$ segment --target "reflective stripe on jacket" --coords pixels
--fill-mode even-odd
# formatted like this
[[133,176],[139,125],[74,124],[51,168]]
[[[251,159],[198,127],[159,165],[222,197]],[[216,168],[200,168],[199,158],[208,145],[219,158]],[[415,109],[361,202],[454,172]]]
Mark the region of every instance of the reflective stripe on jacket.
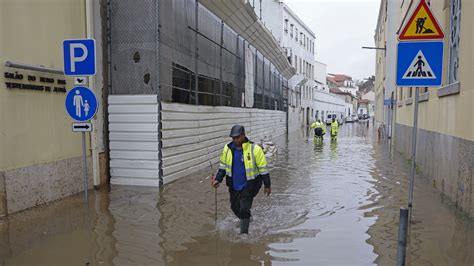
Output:
[[[247,140],[242,145],[244,160],[244,164],[246,172],[246,179],[252,183],[249,185],[254,187],[252,189],[258,190],[261,187],[262,180],[266,187],[270,187],[270,176],[268,172],[266,158],[262,148],[258,145],[251,142]],[[231,187],[233,152],[229,144],[225,145],[220,157],[219,169],[216,176],[216,181],[222,182],[224,177],[227,176],[230,182],[226,182],[229,187]],[[256,180],[260,185],[254,184]]]
[[[267,162],[263,151],[260,146],[249,142],[247,142],[242,144],[244,160],[244,165],[245,167],[247,180],[252,180],[256,178],[256,176],[261,175],[268,174],[267,166]],[[219,169],[224,169],[227,176],[232,177],[232,162],[233,156],[231,148],[227,144],[224,148],[220,158],[220,162]]]

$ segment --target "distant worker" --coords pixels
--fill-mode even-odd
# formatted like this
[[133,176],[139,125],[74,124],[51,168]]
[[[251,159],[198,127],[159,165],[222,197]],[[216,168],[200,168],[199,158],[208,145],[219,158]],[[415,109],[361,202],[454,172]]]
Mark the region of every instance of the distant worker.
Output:
[[244,127],[240,125],[234,125],[231,130],[230,135],[233,141],[225,145],[220,158],[220,164],[219,169],[215,178],[212,182],[213,187],[217,188],[225,176],[226,184],[229,188],[231,208],[234,213],[240,220],[240,234],[248,234],[248,231],[251,215],[250,209],[252,205],[253,199],[258,193],[262,185],[263,180],[265,194],[269,196],[271,192],[271,183],[270,176],[267,169],[267,163],[265,155],[261,147],[248,140],[246,136]]
[[319,118],[318,120],[312,123],[310,127],[310,128],[314,128],[314,138],[316,139],[323,140],[323,135],[325,135],[325,126],[321,121]]
[[338,124],[337,120],[334,118],[332,118],[331,129],[331,140],[337,140],[338,128],[339,125]]

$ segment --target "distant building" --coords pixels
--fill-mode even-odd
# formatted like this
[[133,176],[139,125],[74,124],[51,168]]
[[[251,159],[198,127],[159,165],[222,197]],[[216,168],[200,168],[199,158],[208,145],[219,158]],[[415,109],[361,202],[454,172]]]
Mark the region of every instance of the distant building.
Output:
[[317,64],[314,57],[315,51],[315,42],[316,36],[306,24],[282,1],[255,1],[255,7],[254,7],[256,14],[260,17],[264,24],[273,35],[285,52],[289,62],[296,71],[295,75],[287,81],[290,88],[288,98],[290,107],[290,121],[299,120],[303,125],[309,125],[315,112],[314,107],[314,91],[317,86],[315,79],[315,65]]
[[375,113],[375,104],[374,106],[375,100],[375,94],[373,91],[369,91],[369,92],[363,95],[361,99],[359,99],[358,104],[358,114],[367,114],[371,117],[373,117]]
[[357,96],[355,96],[351,93],[346,91],[343,91],[338,88],[332,88],[331,90],[330,88],[330,93],[342,96],[344,97],[346,103],[350,105],[350,107],[346,114],[346,115],[350,115],[355,113],[354,110],[357,110]]

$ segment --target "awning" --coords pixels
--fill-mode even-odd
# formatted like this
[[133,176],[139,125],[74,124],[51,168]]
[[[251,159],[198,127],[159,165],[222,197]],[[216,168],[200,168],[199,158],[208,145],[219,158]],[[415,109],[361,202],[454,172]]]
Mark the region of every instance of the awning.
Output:
[[294,75],[289,81],[290,88],[291,87],[295,87],[293,88],[299,87],[303,85],[307,82],[308,82],[308,79],[302,75]]
[[245,0],[199,0],[200,3],[221,19],[238,34],[247,40],[252,45],[260,51],[265,57],[269,59],[286,79],[290,79],[296,72],[295,70],[288,61],[285,53],[271,33],[263,24],[256,15],[251,5]]

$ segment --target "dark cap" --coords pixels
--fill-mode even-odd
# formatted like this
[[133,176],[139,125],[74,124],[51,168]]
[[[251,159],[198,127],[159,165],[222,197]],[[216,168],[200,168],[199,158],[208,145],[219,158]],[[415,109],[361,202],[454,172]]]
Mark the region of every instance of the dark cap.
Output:
[[239,125],[234,125],[232,128],[229,136],[231,137],[235,137],[240,136],[240,135],[245,133],[245,130],[243,126]]

